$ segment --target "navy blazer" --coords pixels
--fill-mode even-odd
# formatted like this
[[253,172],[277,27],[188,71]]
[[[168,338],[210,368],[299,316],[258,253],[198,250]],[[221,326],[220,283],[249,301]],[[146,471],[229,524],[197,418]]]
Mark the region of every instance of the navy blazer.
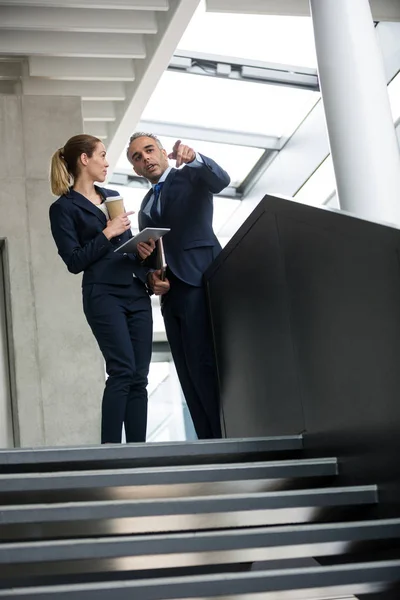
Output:
[[179,279],[193,286],[201,286],[203,274],[222,249],[212,228],[213,210],[213,194],[218,193],[231,183],[229,175],[211,159],[201,154],[203,162],[200,166],[192,167],[186,166],[181,169],[172,169],[166,179],[162,188],[160,200],[161,206],[161,214],[157,219],[153,219],[142,211],[154,192],[150,190],[143,200],[138,217],[140,230],[149,227],[168,227],[172,230],[165,235],[163,239],[166,261],[170,269]]
[[[85,197],[71,188],[69,192],[57,199],[50,207],[49,213],[52,233],[60,255],[70,272],[77,274],[83,271],[82,285],[97,283],[114,284],[128,284],[132,282],[133,273],[145,283],[148,269],[142,266],[140,259],[132,254],[114,253],[115,248],[133,236],[130,229],[119,236],[108,240],[102,232],[106,228],[107,220],[103,212]],[[104,198],[115,195],[120,195],[116,191],[103,188],[96,188]]]

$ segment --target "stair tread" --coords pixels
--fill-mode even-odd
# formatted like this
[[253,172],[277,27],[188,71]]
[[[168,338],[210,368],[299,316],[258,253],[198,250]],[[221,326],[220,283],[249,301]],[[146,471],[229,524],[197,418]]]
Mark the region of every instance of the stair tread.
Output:
[[323,593],[336,593],[336,597],[352,594],[383,591],[391,584],[399,580],[400,560],[387,561],[356,563],[344,565],[308,567],[270,570],[241,573],[226,573],[214,575],[207,575],[135,580],[100,583],[70,584],[55,586],[16,588],[9,590],[0,590],[0,598],[27,600],[45,600],[56,597],[60,600],[123,600],[134,597],[143,600],[174,600],[179,597],[188,600],[192,598],[234,598],[246,594],[246,599],[255,594],[263,594],[263,599],[275,598],[278,591],[286,591],[285,599],[304,599],[321,598]]
[[250,494],[238,494],[232,495],[187,497],[181,498],[143,499],[77,502],[26,505],[0,506],[0,525],[5,523],[9,515],[23,515],[42,516],[69,513],[94,517],[95,511],[100,515],[111,517],[111,515],[122,515],[137,511],[135,515],[146,514],[162,515],[168,507],[175,512],[177,508],[183,511],[190,510],[195,506],[200,506],[204,511],[212,510],[218,507],[222,510],[231,511],[241,508],[251,510],[268,507],[273,508],[283,508],[287,506],[307,506],[310,500],[322,506],[334,498],[339,498],[341,503],[349,504],[360,501],[377,501],[377,486],[373,485],[351,486],[265,492]]
[[95,463],[104,468],[114,463],[122,463],[139,464],[143,461],[189,461],[206,459],[225,459],[231,461],[239,457],[253,454],[259,456],[269,452],[275,452],[301,450],[303,446],[303,439],[301,435],[287,436],[239,439],[204,440],[193,442],[151,443],[118,445],[104,445],[100,446],[52,448],[31,448],[11,450],[0,450],[0,469],[21,467],[51,465],[53,469],[58,465],[67,464],[77,467],[87,464]]
[[290,525],[267,527],[260,527],[248,530],[244,529],[235,529],[219,531],[171,534],[156,534],[131,536],[26,542],[4,543],[0,545],[0,565],[20,563],[109,558],[125,556],[159,555],[171,553],[190,553],[241,550],[248,548],[265,548],[274,549],[279,547],[305,544],[311,547],[316,544],[342,542],[356,542],[368,540],[393,539],[400,539],[400,518],[332,523],[315,523],[303,525]]
[[227,465],[213,464],[201,465],[136,468],[71,471],[64,471],[16,474],[0,474],[0,495],[9,492],[51,489],[53,491],[66,489],[95,487],[161,485],[178,483],[228,481],[239,479],[249,480],[249,479],[323,476],[337,475],[337,460],[333,458],[306,459],[275,461],[262,461],[255,463],[231,463]]

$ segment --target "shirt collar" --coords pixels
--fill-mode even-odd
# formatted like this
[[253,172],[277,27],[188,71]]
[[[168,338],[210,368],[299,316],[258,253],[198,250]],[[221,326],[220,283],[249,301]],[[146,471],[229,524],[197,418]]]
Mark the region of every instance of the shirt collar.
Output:
[[[172,168],[170,165],[163,173],[157,183],[161,183],[164,182],[172,169]],[[156,184],[151,184],[153,189]]]

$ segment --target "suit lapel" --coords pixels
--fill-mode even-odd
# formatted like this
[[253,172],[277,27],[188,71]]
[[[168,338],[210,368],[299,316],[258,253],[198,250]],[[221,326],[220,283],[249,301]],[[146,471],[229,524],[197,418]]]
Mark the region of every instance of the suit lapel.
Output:
[[153,193],[153,188],[150,188],[150,189],[147,193],[143,199],[141,204],[140,211],[143,211],[150,199]]
[[91,202],[86,198],[82,195],[74,190],[70,190],[70,195],[74,204],[87,211],[92,213],[94,215],[105,225],[107,224],[107,220],[105,214]]

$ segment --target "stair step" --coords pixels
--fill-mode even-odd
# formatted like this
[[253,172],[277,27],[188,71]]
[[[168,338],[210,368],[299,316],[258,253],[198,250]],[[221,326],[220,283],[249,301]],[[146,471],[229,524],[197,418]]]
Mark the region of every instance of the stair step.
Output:
[[302,478],[334,477],[338,471],[337,459],[333,458],[227,464],[163,467],[111,470],[45,473],[0,475],[0,504],[44,502],[57,502],[71,500],[107,500],[193,496],[226,493],[250,493],[266,491],[288,484],[290,480]]
[[316,521],[323,509],[377,503],[378,493],[376,486],[356,486],[354,487],[336,487],[328,488],[232,495],[121,501],[86,502],[7,506],[0,509],[0,540],[5,541],[18,539],[23,540],[39,538],[82,537],[89,535],[115,535],[169,531],[211,529]]
[[116,468],[179,465],[192,464],[260,461],[265,459],[272,453],[299,452],[303,447],[303,439],[301,435],[243,439],[204,440],[195,442],[152,443],[142,444],[108,445],[86,447],[42,448],[0,451],[0,473],[69,470],[110,469]]
[[320,556],[341,555],[351,550],[356,543],[390,540],[398,544],[400,537],[400,519],[381,520],[328,524],[316,524],[279,527],[265,527],[247,530],[237,529],[224,531],[124,537],[21,543],[9,543],[0,545],[0,578],[19,578],[22,587],[24,577],[84,573],[104,573],[112,571],[162,569],[206,565],[278,560]]
[[255,572],[181,577],[100,583],[63,585],[36,588],[32,587],[8,590],[0,590],[0,598],[11,600],[49,600],[55,598],[59,600],[126,600],[134,598],[145,600],[209,599],[221,600],[238,599],[257,600],[261,597],[265,600],[309,600],[325,598],[342,598],[351,595],[384,592],[394,583],[399,581],[400,560],[356,563],[348,565],[271,570]]

